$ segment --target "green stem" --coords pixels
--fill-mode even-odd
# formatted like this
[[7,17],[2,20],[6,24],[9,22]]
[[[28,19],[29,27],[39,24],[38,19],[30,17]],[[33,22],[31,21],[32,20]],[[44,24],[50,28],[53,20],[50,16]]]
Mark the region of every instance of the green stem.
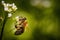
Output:
[[8,16],[7,12],[5,15],[5,19],[4,19],[2,28],[1,33],[0,40],[2,40],[3,37],[4,27],[8,17]]

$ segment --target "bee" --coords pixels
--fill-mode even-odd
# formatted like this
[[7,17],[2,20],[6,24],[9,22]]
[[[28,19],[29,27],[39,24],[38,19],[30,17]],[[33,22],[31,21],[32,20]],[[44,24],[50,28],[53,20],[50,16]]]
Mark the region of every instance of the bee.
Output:
[[16,21],[15,29],[16,27],[15,35],[22,35],[20,34],[24,33],[25,28],[27,24],[26,20],[28,20],[24,17],[19,18],[21,17],[19,17],[18,21]]

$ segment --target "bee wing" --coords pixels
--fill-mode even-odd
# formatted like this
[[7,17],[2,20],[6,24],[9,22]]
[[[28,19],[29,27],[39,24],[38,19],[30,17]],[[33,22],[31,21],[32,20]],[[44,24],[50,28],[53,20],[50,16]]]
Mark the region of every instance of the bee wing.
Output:
[[27,27],[26,26],[25,31],[32,32],[30,27]]

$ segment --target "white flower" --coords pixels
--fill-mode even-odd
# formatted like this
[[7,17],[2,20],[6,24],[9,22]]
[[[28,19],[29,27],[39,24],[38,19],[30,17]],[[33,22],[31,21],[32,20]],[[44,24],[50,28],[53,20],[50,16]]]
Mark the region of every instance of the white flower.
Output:
[[13,2],[12,7],[12,8],[15,12],[17,9],[17,8]]
[[8,9],[9,8],[5,7],[4,10],[7,11]]
[[8,17],[11,17],[13,15],[10,13],[8,13]]
[[4,4],[4,1],[2,1],[2,4]]

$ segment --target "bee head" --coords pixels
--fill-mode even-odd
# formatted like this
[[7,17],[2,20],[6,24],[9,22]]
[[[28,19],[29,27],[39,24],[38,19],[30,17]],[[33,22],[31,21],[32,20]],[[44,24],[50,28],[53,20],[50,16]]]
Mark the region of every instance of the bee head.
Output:
[[26,18],[27,17],[20,17],[19,21],[23,21],[24,20],[25,22]]

